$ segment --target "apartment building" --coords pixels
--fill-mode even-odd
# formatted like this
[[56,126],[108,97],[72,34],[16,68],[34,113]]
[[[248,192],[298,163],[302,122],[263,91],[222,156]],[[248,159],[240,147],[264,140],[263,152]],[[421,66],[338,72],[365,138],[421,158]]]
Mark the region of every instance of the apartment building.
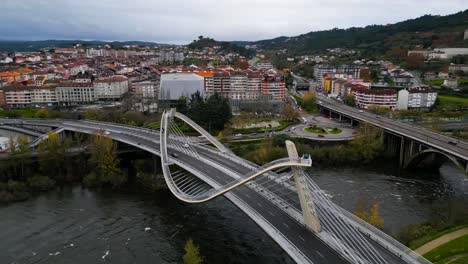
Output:
[[8,107],[14,107],[12,108],[21,107],[27,107],[31,105],[31,92],[30,87],[24,86],[9,86],[3,88],[5,103]]
[[57,104],[56,87],[31,87],[30,92],[31,99],[31,103],[38,106],[52,106]]
[[258,99],[261,91],[262,76],[260,73],[252,71],[248,71],[247,73],[248,79],[247,84],[246,95],[246,99],[250,100],[254,100]]
[[141,81],[136,81],[132,82],[132,89],[134,92],[134,94],[141,98],[156,98],[158,97],[159,89],[159,81],[151,80],[145,80]]
[[317,81],[322,82],[324,74],[343,74],[351,78],[355,79],[359,79],[360,77],[360,66],[356,65],[341,65],[339,66],[331,65],[318,64],[314,66],[314,76]]
[[122,96],[124,94],[128,92],[128,79],[124,76],[114,76],[112,77],[98,80],[94,82],[94,87],[95,91],[96,99],[101,100],[119,100]]
[[230,80],[230,73],[228,72],[215,72],[213,75],[213,84],[212,88],[208,87],[207,91],[210,95],[215,93],[215,92],[219,94],[224,97],[229,98],[231,81]]
[[270,96],[270,100],[277,101],[282,101],[285,99],[286,87],[284,80],[280,77],[276,77],[268,76],[261,82],[261,94]]
[[93,84],[89,83],[60,83],[56,89],[56,95],[58,104],[64,106],[87,104],[92,103],[96,101],[95,90]]
[[425,109],[433,107],[437,99],[437,92],[431,90],[427,88],[413,87],[414,88],[405,89],[398,91],[398,98],[397,102],[396,109],[400,110],[413,109]]
[[397,103],[398,93],[394,90],[390,89],[380,90],[375,90],[369,89],[362,85],[354,85],[350,90],[351,93],[354,94],[356,103],[357,106],[364,109],[368,109],[372,105],[376,105],[387,108],[394,109]]
[[232,72],[230,75],[230,86],[229,99],[232,100],[246,100],[246,94],[248,81],[248,77],[246,73],[242,72],[238,71],[240,72]]

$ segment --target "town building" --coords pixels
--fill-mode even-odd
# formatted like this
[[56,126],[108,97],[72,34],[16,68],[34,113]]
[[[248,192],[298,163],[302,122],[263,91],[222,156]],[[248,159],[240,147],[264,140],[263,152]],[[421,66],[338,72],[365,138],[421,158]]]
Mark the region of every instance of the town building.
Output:
[[113,76],[113,77],[97,80],[94,83],[95,94],[97,100],[119,100],[124,94],[128,92],[129,85],[128,84],[128,79],[124,76]]
[[189,98],[193,94],[199,92],[202,97],[204,94],[204,78],[194,73],[166,73],[161,75],[160,87],[159,94],[159,110],[173,107],[177,104],[178,100],[182,97]]
[[355,85],[349,90],[355,97],[356,104],[359,108],[368,109],[370,106],[375,105],[392,109],[396,108],[395,107],[397,102],[398,94],[396,90],[390,89],[379,90],[375,89],[368,89],[367,87],[360,85]]
[[342,65],[338,66],[332,65],[318,64],[314,66],[314,75],[315,79],[319,82],[323,82],[323,76],[326,74],[344,74],[348,76],[350,78],[359,79],[360,77],[360,71],[361,67],[358,65]]
[[58,104],[62,106],[68,106],[86,104],[94,103],[96,101],[95,90],[93,84],[89,83],[60,83],[56,89],[56,93]]
[[413,87],[414,88],[405,89],[398,91],[398,99],[396,109],[400,110],[413,109],[425,109],[433,107],[436,101],[437,97],[437,93],[427,88]]

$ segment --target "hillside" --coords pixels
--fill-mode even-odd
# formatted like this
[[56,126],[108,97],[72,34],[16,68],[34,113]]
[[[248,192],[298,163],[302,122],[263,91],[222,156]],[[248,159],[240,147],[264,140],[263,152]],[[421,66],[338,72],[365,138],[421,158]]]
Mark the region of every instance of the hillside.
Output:
[[212,48],[216,46],[219,46],[222,51],[228,52],[232,52],[240,54],[242,56],[249,57],[252,55],[252,51],[248,50],[242,46],[230,42],[222,41],[217,41],[211,38],[200,36],[199,37],[199,38],[188,45],[189,49],[195,49]]
[[76,44],[80,44],[90,46],[103,45],[107,44],[118,47],[128,45],[144,45],[149,46],[162,45],[155,43],[151,42],[133,41],[126,41],[120,42],[116,41],[112,42],[108,42],[95,40],[91,41],[75,40],[50,40],[28,41],[2,40],[0,40],[0,51],[4,51],[11,52],[16,51],[20,52],[22,51],[26,52],[31,51],[36,51],[40,49],[48,48],[52,49],[58,47],[62,48],[67,47],[71,47]]
[[468,42],[463,40],[463,31],[468,28],[468,10],[451,15],[443,16],[437,16],[427,15],[397,23],[388,25],[371,25],[363,28],[335,29],[323,31],[312,32],[294,37],[279,37],[274,39],[257,41],[253,43],[265,49],[271,50],[280,49],[288,49],[289,53],[295,54],[306,53],[312,51],[339,47],[360,49],[367,52],[382,54],[396,47],[409,48],[419,45],[423,47],[468,46]]

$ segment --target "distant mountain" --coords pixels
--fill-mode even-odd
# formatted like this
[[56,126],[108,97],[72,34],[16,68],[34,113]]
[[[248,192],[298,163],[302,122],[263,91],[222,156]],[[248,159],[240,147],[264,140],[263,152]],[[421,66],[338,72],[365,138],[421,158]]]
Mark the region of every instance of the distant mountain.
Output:
[[335,29],[322,31],[312,32],[294,37],[286,37],[284,36],[267,40],[256,41],[254,43],[265,49],[273,50],[282,49],[288,49],[289,53],[297,54],[337,47],[362,49],[372,53],[384,53],[389,50],[396,47],[408,48],[418,45],[423,47],[460,46],[464,46],[468,47],[468,42],[463,40],[463,33],[468,27],[468,10],[454,14],[445,16],[437,16],[427,15],[414,19],[407,20],[402,22],[386,25],[372,25],[361,28]]
[[48,48],[52,49],[57,48],[71,47],[76,44],[81,44],[87,46],[92,46],[103,45],[107,44],[118,47],[129,45],[153,46],[158,45],[165,45],[152,42],[134,41],[121,41],[123,42],[115,41],[109,42],[105,41],[93,40],[89,41],[79,40],[51,40],[29,41],[5,40],[0,40],[0,51],[5,51],[12,52],[16,51],[21,52],[36,51],[40,49]]

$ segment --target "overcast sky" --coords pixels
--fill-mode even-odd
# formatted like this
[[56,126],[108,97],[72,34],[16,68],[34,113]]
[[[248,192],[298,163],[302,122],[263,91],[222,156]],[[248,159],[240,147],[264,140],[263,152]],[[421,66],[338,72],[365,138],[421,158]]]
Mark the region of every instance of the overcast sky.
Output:
[[293,36],[313,31],[335,28],[393,23],[427,14],[445,15],[468,9],[467,0],[288,0],[0,0],[0,39],[18,39],[27,40],[50,39],[88,39],[111,40],[141,40],[165,43],[186,44],[200,35],[213,37],[218,40],[255,40],[286,36]]

